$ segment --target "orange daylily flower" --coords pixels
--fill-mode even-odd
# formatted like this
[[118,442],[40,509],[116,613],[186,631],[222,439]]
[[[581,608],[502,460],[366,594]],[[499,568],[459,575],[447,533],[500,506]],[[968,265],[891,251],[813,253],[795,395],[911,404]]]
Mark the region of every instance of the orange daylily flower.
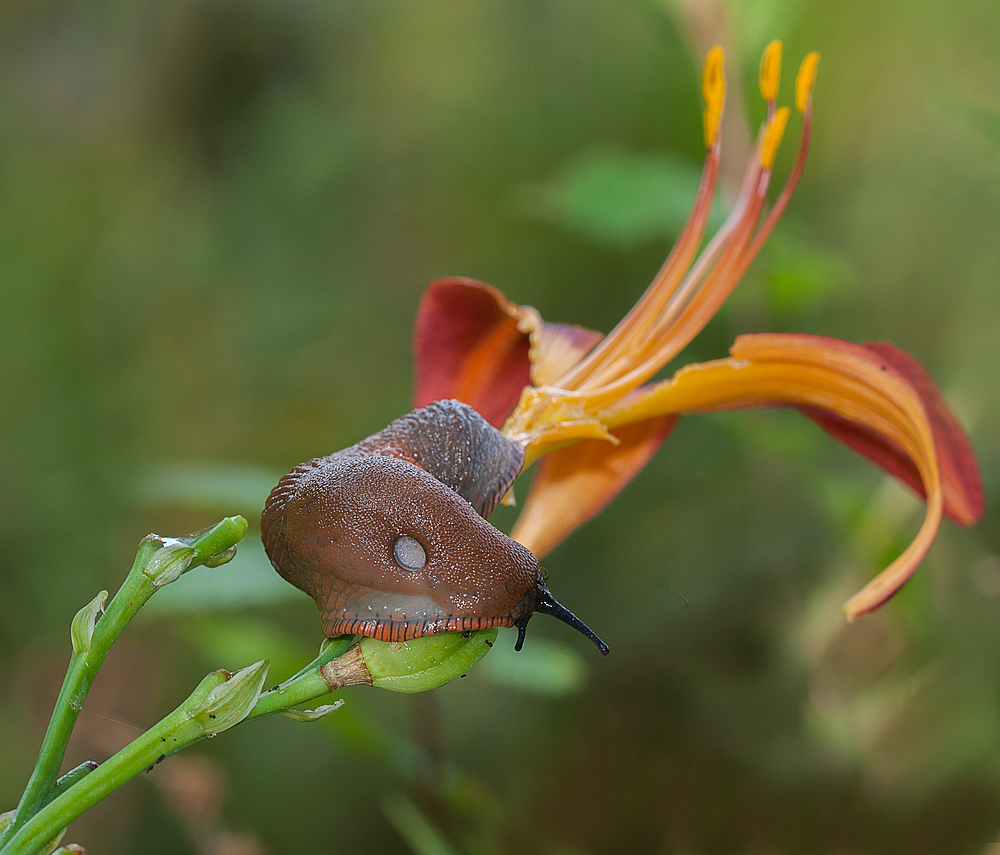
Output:
[[795,105],[803,120],[798,154],[786,184],[765,214],[773,163],[791,112],[777,104],[782,44],[774,41],[763,54],[759,87],[768,109],[737,199],[722,228],[702,246],[718,176],[720,153],[718,131],[725,95],[722,48],[712,48],[707,57],[702,80],[706,160],[691,215],[663,266],[633,309],[607,337],[577,326],[545,323],[534,309],[509,302],[499,290],[469,279],[444,279],[432,284],[422,300],[415,327],[416,407],[447,396],[462,399],[526,448],[526,466],[537,461],[540,467],[511,536],[542,556],[604,507],[643,467],[667,437],[680,415],[759,406],[794,406],[833,436],[908,484],[926,499],[926,519],[909,547],[844,606],[850,620],[878,608],[901,587],[924,558],[945,515],[966,526],[982,515],[984,497],[975,457],[962,430],[930,378],[914,358],[887,343],[854,344],[821,336],[777,334],[742,335],[726,358],[682,368],[669,380],[648,384],[651,377],[689,344],[732,293],[785,209],[804,168],[812,123],[812,92],[819,56],[812,52],[801,64],[795,86]]

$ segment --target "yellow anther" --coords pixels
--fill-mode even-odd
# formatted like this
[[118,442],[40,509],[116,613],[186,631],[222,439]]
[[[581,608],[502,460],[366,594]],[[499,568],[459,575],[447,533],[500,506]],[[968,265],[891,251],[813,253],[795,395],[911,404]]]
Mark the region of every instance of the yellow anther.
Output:
[[724,53],[722,47],[717,45],[708,52],[703,70],[702,91],[705,103],[704,118],[704,134],[706,147],[711,147],[715,141],[717,135],[725,98]]
[[776,100],[779,88],[782,51],[782,44],[780,40],[774,40],[766,48],[761,59],[759,75],[759,85],[761,94],[765,101],[771,101]]
[[782,107],[777,110],[773,120],[767,127],[761,153],[761,164],[764,169],[770,169],[773,164],[777,150],[782,140],[790,113],[790,108]]
[[820,54],[814,51],[807,55],[801,63],[796,80],[796,107],[799,112],[804,112],[815,81],[817,68],[820,58]]

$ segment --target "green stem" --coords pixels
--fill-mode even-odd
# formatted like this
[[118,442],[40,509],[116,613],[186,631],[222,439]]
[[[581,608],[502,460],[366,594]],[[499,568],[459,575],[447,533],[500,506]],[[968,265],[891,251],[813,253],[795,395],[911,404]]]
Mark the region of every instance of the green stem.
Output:
[[[205,700],[213,689],[223,683],[222,671],[208,677],[178,709],[97,768],[76,777],[70,772],[65,778],[75,777],[69,785],[27,817],[0,847],[0,855],[31,855],[60,829],[139,773],[150,768],[166,757],[206,737]],[[264,693],[255,696],[255,703],[242,720],[262,717],[315,699],[329,693],[331,688],[319,671],[320,667],[348,651],[355,641],[352,636],[344,636],[330,642],[315,660],[290,679]],[[221,722],[214,713],[208,717],[212,722]],[[95,642],[90,650],[99,648]]]
[[323,648],[318,657],[286,681],[261,694],[246,720],[263,717],[313,700],[331,692],[331,688],[319,671],[320,667],[347,652],[356,640],[353,636],[341,636],[332,640]]
[[19,804],[14,818],[0,840],[0,844],[9,840],[25,822],[38,812],[56,781],[69,738],[94,679],[112,643],[131,616],[152,591],[152,584],[141,572],[151,557],[162,546],[160,542],[147,538],[141,544],[131,571],[122,587],[95,627],[90,649],[82,652],[74,651],[35,765]]
[[[70,736],[91,686],[112,645],[138,610],[156,590],[156,581],[144,572],[153,556],[164,547],[164,539],[151,534],[142,540],[130,573],[92,629],[92,633],[81,649],[78,645],[74,620],[74,651],[35,765],[13,819],[0,838],[0,847],[4,847],[27,822],[41,810],[56,782]],[[195,537],[180,542],[193,550],[190,566],[211,562],[215,556],[232,548],[242,537],[246,530],[246,521],[239,517],[229,517]]]
[[[144,770],[148,770],[168,756],[206,737],[206,698],[223,680],[219,676],[223,671],[209,675],[181,707],[94,770],[79,779],[28,819],[0,850],[0,855],[32,855],[55,833],[113,791]],[[312,663],[284,683],[256,696],[254,705],[241,721],[265,716],[315,699],[329,693],[332,689],[319,672],[321,666],[347,652],[355,642],[352,636],[344,636],[330,642]],[[208,719],[218,721],[214,712]]]
[[[371,646],[367,657],[378,664],[374,675],[370,671],[354,636],[342,636],[328,642],[315,660],[283,683],[266,692],[260,692],[268,668],[265,660],[232,675],[220,670],[208,676],[179,708],[95,770],[81,768],[65,775],[53,792],[50,785],[42,802],[0,846],[0,855],[33,855],[63,827],[144,769],[148,770],[168,756],[204,738],[248,720],[284,711],[328,694],[333,687],[402,679],[408,675],[438,686],[443,667],[451,677],[456,668],[463,672],[482,655],[477,647],[489,648],[488,630],[477,634],[473,642],[460,634],[428,640],[418,640],[396,666],[379,644]],[[78,645],[90,652],[103,649],[104,640],[96,631],[112,612],[117,596],[102,620],[97,622],[91,639],[83,628],[87,621],[78,618],[74,636],[83,639]],[[133,614],[140,604],[141,594],[128,600]],[[471,645],[475,648],[470,661],[465,648]],[[94,614],[93,603],[80,614]],[[336,667],[330,663],[349,653]],[[321,715],[335,707],[317,710]],[[402,690],[413,690],[408,682]]]
[[212,691],[230,677],[226,672],[214,672],[203,680],[188,699],[172,713],[49,803],[26,821],[0,850],[0,855],[33,855],[52,835],[137,774],[152,767],[165,757],[209,735],[205,729],[204,717],[198,715]]

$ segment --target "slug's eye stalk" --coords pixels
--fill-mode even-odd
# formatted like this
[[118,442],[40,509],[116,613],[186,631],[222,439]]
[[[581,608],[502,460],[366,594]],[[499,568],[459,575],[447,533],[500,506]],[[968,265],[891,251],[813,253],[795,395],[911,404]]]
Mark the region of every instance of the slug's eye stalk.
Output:
[[[601,639],[581,620],[557,601],[543,583],[538,582],[538,596],[535,604],[534,611],[550,615],[567,624],[581,633],[594,642],[603,655],[609,655],[609,646]],[[528,612],[518,624],[518,638],[515,645],[515,650],[520,651],[523,645],[527,624],[533,612]]]

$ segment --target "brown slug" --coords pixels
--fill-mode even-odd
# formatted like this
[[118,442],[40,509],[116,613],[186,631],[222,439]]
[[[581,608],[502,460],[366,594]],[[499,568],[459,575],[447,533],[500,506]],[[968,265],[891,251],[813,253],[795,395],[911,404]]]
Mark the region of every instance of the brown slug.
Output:
[[555,616],[588,636],[605,655],[609,648],[590,629],[551,596],[535,555],[485,521],[521,471],[524,450],[483,419],[474,409],[456,400],[441,400],[403,416],[379,432],[344,450],[295,466],[271,491],[261,517],[262,538],[268,556],[279,575],[313,597],[321,610],[325,635],[357,634],[397,642],[444,631],[466,631],[498,626],[518,626],[516,649],[521,650],[529,617],[536,611]]

